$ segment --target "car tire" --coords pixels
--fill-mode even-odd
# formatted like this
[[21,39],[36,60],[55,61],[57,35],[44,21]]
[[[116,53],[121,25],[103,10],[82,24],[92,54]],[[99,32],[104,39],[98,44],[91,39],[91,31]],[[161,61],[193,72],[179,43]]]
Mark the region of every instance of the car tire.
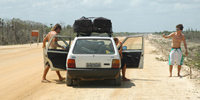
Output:
[[121,86],[121,76],[119,72],[119,76],[115,79],[115,85],[117,86]]
[[68,74],[67,77],[66,82],[67,86],[73,86],[73,80],[72,79],[68,77]]

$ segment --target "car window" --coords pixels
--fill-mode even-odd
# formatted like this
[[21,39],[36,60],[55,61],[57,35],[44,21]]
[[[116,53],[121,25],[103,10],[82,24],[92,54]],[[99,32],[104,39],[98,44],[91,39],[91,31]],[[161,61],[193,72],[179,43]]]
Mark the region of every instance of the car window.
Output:
[[127,50],[134,49],[142,49],[142,37],[131,37],[127,39],[123,44],[123,46],[126,46],[127,48]]
[[[53,42],[52,40],[49,46],[48,49],[54,49],[54,50],[68,50],[69,49],[69,42],[70,41],[69,38],[63,38],[63,37],[54,37],[54,39],[56,39],[57,42]],[[58,47],[58,45],[62,47]],[[60,48],[63,47],[63,48]],[[65,48],[63,49],[63,48]]]
[[78,39],[76,42],[73,52],[75,54],[113,54],[115,53],[114,50],[112,41],[108,39],[103,39],[105,40],[101,39]]

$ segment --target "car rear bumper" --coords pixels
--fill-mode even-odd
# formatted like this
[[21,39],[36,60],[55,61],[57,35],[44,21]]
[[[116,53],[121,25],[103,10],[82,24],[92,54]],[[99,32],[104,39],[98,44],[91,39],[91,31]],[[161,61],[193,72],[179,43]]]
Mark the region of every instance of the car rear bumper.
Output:
[[98,68],[94,69],[90,69],[86,68],[88,69],[73,68],[67,68],[67,74],[69,78],[74,79],[89,80],[97,80],[112,79],[116,79],[119,75],[120,69],[107,68],[101,69]]

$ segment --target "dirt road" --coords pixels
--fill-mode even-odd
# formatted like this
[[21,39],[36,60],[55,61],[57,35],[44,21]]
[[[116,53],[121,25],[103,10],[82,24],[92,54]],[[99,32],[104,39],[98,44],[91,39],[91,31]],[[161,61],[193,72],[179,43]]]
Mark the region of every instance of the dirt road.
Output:
[[[65,82],[59,82],[56,73],[50,70],[47,77],[52,83],[40,83],[42,77],[43,71],[43,58],[41,44],[38,46],[35,44],[31,45],[9,46],[1,46],[0,49],[0,96],[1,100],[134,100],[132,99],[141,100],[178,100],[200,100],[200,87],[199,80],[193,79],[189,79],[189,75],[181,78],[177,77],[177,69],[178,68],[174,67],[173,72],[173,78],[168,78],[169,73],[168,69],[167,62],[159,61],[155,59],[158,55],[154,53],[155,48],[145,39],[145,48],[144,69],[127,69],[126,76],[132,80],[129,82],[122,82],[122,85],[118,87],[112,86],[114,81],[88,81],[76,82],[77,86],[70,87],[66,86]],[[62,76],[66,77],[66,72],[61,72]],[[189,74],[182,71],[181,75],[186,75]]]

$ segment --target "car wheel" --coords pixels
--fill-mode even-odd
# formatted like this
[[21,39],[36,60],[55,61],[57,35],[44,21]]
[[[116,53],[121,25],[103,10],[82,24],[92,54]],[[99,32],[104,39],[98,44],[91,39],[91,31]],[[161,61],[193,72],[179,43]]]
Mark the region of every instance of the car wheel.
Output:
[[66,82],[67,86],[73,86],[73,80],[72,79],[68,77],[68,74],[67,77]]
[[121,76],[119,72],[119,76],[115,79],[115,85],[117,86],[121,86]]

